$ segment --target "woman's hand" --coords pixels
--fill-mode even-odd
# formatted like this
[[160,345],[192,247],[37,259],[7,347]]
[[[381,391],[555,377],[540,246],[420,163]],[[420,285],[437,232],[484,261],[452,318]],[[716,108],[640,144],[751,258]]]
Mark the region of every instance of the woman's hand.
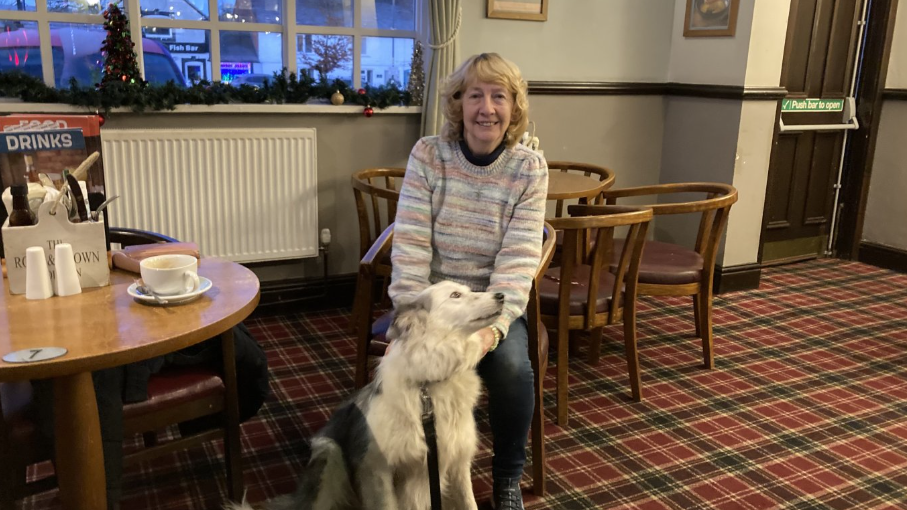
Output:
[[483,356],[489,352],[489,350],[494,343],[494,339],[495,337],[494,333],[490,327],[485,327],[476,333],[479,337],[481,341],[483,349]]

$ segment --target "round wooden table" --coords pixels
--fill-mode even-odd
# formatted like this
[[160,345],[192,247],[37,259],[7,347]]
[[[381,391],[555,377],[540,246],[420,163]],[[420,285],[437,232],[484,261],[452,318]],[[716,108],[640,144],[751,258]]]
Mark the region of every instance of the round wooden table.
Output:
[[259,299],[259,280],[250,270],[236,263],[214,258],[203,258],[199,265],[199,274],[211,280],[213,287],[198,299],[184,305],[161,307],[137,303],[127,293],[127,288],[138,275],[115,270],[111,271],[111,286],[85,289],[79,295],[28,301],[24,295],[8,295],[5,280],[0,291],[0,356],[16,351],[44,347],[64,347],[68,352],[59,358],[33,363],[8,363],[0,360],[0,382],[49,378],[53,380],[54,396],[56,468],[62,504],[65,509],[96,510],[106,508],[106,492],[98,412],[91,372],[163,355],[197,343],[225,332],[245,319],[257,306]]
[[549,200],[566,200],[578,198],[594,198],[610,184],[608,181],[600,181],[598,177],[586,176],[580,173],[576,173],[556,171],[550,171],[549,176],[547,198]]

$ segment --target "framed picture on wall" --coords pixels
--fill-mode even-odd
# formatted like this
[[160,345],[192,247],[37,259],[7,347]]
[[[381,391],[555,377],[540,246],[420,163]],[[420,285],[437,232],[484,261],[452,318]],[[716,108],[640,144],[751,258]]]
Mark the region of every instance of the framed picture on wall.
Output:
[[523,20],[542,21],[547,21],[547,14],[548,0],[487,0],[487,18]]
[[740,0],[686,0],[686,10],[683,36],[688,37],[710,37],[731,36],[735,35],[738,8]]

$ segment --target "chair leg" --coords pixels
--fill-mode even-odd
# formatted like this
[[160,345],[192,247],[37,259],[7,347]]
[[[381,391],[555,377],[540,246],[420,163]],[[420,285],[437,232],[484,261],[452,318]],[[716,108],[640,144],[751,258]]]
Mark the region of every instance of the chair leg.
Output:
[[355,370],[355,389],[357,390],[363,388],[368,382],[368,333],[365,333],[366,339],[361,339],[362,333],[359,333],[360,337],[357,341],[357,356]]
[[588,353],[587,352],[588,360],[589,365],[596,365],[599,361],[603,331],[603,327],[597,327],[590,330],[589,334]]
[[0,467],[0,510],[15,510],[15,497],[16,487],[25,483],[26,479],[26,474],[24,469],[19,469],[19,466],[10,465],[9,459],[4,459],[4,463],[7,467]]
[[572,358],[580,355],[580,345],[582,338],[581,331],[577,330],[571,330],[568,334],[569,356]]
[[692,296],[694,318],[695,332],[697,338],[702,338],[702,333],[700,325],[701,319],[701,311],[700,307],[699,294],[696,294]]
[[641,387],[641,378],[638,355],[636,323],[635,307],[635,303],[624,307],[624,315],[623,319],[624,331],[625,349],[628,366],[628,371],[631,388],[631,393],[633,400],[638,402],[642,400]]
[[229,420],[228,418],[224,438],[225,461],[227,469],[227,475],[228,495],[232,501],[239,501],[243,494],[243,477],[241,459],[241,455],[240,426],[237,420]]
[[157,433],[153,432],[144,432],[142,434],[144,447],[146,448],[156,446],[158,443]]
[[242,460],[238,398],[235,363],[235,349],[232,329],[229,329],[221,335],[222,351],[225,370],[224,382],[225,386],[225,410],[223,414],[224,426],[224,446],[228,494],[231,500],[238,501],[243,495],[243,483]]
[[533,493],[541,498],[546,492],[546,461],[544,437],[544,420],[543,391],[545,372],[546,367],[540,366],[537,355],[532,358],[533,367],[535,374],[534,388],[535,394],[535,407],[532,419],[531,428],[532,457],[533,471]]
[[699,311],[697,323],[697,328],[701,333],[705,368],[709,369],[714,369],[713,336],[712,331],[712,296],[711,289],[701,289],[696,296]]
[[568,372],[569,350],[569,330],[563,326],[558,329],[558,348],[557,375],[557,424],[562,427],[566,427],[568,420]]

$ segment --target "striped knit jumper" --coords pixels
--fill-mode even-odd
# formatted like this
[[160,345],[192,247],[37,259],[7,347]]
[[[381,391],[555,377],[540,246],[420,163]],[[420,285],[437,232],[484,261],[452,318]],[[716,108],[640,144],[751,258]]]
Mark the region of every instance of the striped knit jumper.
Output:
[[505,295],[504,311],[494,325],[506,336],[511,322],[524,313],[533,279],[540,259],[548,180],[547,164],[539,154],[521,145],[504,150],[495,162],[485,167],[475,166],[466,159],[457,142],[444,141],[437,136],[420,139],[411,152],[396,214],[392,253],[392,282],[388,289],[391,299],[396,303],[398,297],[417,293],[434,283],[449,280],[464,284],[476,291],[500,292]]

